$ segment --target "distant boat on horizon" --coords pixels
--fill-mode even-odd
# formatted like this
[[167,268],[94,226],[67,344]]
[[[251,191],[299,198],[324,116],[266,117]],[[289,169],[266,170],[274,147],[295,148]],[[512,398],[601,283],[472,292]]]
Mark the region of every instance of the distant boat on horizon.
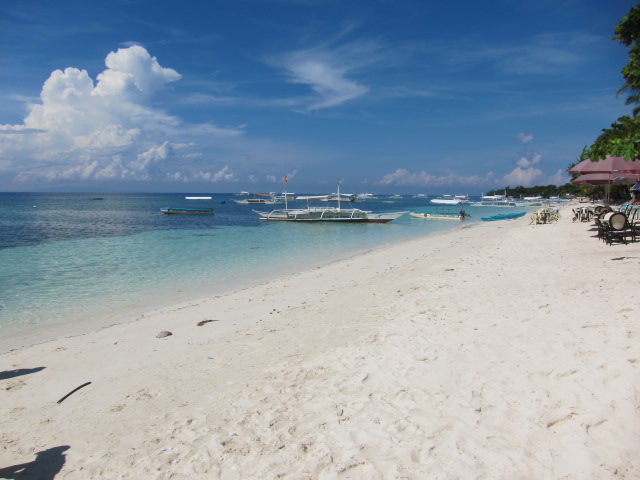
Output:
[[469,203],[468,195],[449,195],[445,194],[440,197],[436,198],[430,200],[430,202],[434,204],[453,205],[458,205],[462,204]]
[[162,213],[167,214],[193,215],[213,215],[216,211],[212,208],[192,208],[170,207],[165,207],[160,209]]

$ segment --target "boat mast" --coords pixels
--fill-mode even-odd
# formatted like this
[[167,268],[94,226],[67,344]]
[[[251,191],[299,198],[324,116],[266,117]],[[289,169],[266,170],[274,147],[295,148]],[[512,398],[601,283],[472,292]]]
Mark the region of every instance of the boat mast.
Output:
[[341,180],[337,179],[337,187],[338,205],[338,211],[342,210],[341,209],[340,191],[340,181]]
[[285,175],[283,181],[284,179],[284,188],[285,206],[285,210],[289,209],[288,208],[287,189],[287,184],[288,180],[287,175]]

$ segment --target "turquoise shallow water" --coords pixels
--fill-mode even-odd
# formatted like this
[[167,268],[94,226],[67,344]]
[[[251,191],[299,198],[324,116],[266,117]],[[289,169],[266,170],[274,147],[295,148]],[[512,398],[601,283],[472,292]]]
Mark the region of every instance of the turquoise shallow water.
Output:
[[[182,194],[37,194],[0,193],[0,335],[4,339],[41,330],[55,332],[56,328],[76,324],[87,330],[138,315],[151,308],[251,285],[283,273],[329,261],[360,251],[459,226],[460,222],[413,219],[408,214],[389,224],[304,224],[260,221],[249,205],[235,204],[233,195],[219,194],[209,201],[187,201]],[[359,208],[381,211],[430,210],[427,199],[406,198],[392,202],[388,199],[369,200],[354,204]],[[159,208],[168,206],[212,206],[217,210],[214,216],[179,216],[162,214]],[[464,207],[476,222],[481,216],[505,211],[500,209]]]

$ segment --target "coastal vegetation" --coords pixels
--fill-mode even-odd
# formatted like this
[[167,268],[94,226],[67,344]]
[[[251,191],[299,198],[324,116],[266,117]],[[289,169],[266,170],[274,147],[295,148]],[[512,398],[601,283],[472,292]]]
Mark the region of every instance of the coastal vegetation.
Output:
[[634,106],[631,115],[622,116],[608,128],[603,129],[603,133],[598,137],[594,143],[583,151],[582,159],[601,160],[609,156],[616,156],[623,157],[628,160],[640,158],[640,97],[640,46],[638,42],[640,35],[640,2],[624,17],[615,29],[615,34],[613,38],[629,48],[629,63],[621,70],[625,81],[623,85],[616,94],[627,94],[626,104]]
[[[502,189],[493,190],[486,193],[489,195],[505,195],[515,198],[533,197],[540,196],[544,198],[558,197],[562,198],[573,197],[585,197],[593,199],[602,199],[605,195],[605,185],[594,186],[586,185],[575,185],[568,183],[560,186],[552,185],[536,186],[530,187],[518,186],[513,188],[508,186]],[[625,185],[611,185],[609,196],[610,200],[615,202],[620,201],[626,201],[630,199],[629,187]]]
[[544,198],[557,197],[555,196],[564,197],[568,195],[579,196],[589,195],[588,194],[583,187],[569,183],[559,186],[551,184],[551,185],[536,186],[530,187],[519,186],[513,187],[508,186],[504,188],[487,192],[487,195],[505,195],[516,198],[531,197],[540,196]]

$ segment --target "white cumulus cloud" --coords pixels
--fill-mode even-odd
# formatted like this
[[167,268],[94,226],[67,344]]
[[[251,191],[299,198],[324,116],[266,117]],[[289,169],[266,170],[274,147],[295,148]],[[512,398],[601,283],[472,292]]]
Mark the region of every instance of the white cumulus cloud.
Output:
[[170,84],[179,80],[182,76],[173,69],[164,67],[141,46],[135,45],[109,53],[105,59],[106,69],[97,76],[95,83],[86,70],[70,67],[53,71],[42,87],[39,102],[28,104],[28,113],[21,125],[0,125],[0,182],[22,184],[63,180],[188,181],[195,180],[215,181],[234,178],[231,172],[220,175],[218,169],[209,172],[206,165],[191,165],[180,160],[200,156],[195,142],[184,142],[183,137],[197,137],[210,142],[212,138],[231,138],[242,134],[242,130],[208,124],[183,126],[179,118],[171,116],[151,106],[152,97],[159,94]]
[[543,159],[543,157],[540,153],[536,152],[527,152],[529,153],[522,154],[516,163],[518,167],[525,169],[530,168],[541,163]]
[[155,57],[151,57],[149,53],[142,46],[133,46],[110,53],[106,56],[105,64],[109,68],[97,76],[98,83],[92,94],[98,96],[119,96],[125,93],[150,95],[159,91],[167,84],[178,80],[182,77],[174,69],[161,67]]
[[571,178],[568,174],[566,170],[562,169],[558,169],[555,174],[551,175],[548,180],[547,184],[562,185],[570,182]]
[[528,168],[516,167],[513,171],[505,175],[503,179],[504,184],[510,186],[523,186],[527,187],[539,184],[539,180],[544,176],[542,170],[535,168]]

